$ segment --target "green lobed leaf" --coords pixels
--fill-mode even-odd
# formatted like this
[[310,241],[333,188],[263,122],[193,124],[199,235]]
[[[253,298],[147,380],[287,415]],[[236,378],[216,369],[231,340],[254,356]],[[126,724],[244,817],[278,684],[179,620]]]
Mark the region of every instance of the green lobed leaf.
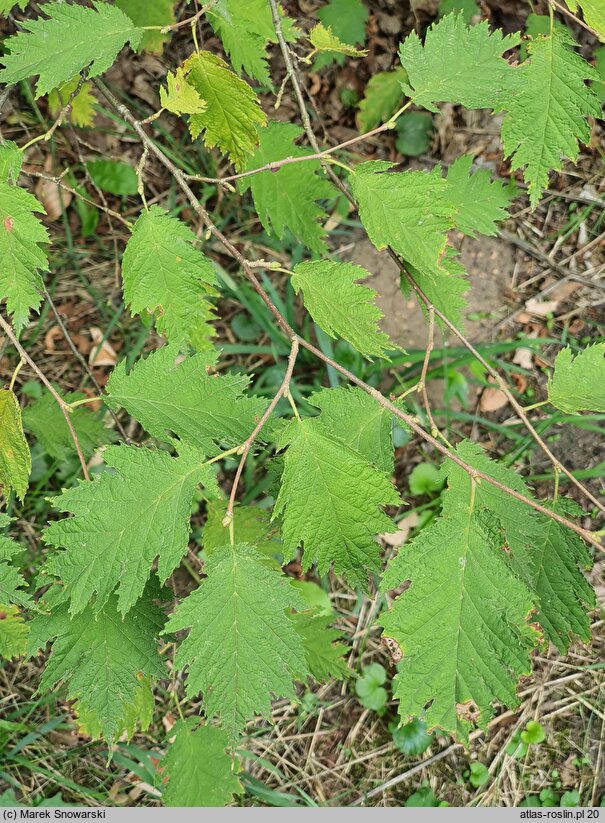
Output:
[[207,337],[213,332],[208,323],[211,312],[209,298],[215,295],[216,277],[213,263],[195,247],[196,236],[185,223],[169,215],[155,204],[148,211],[144,211],[137,220],[123,256],[122,273],[124,299],[132,314],[148,311],[154,316],[157,330],[172,342],[179,344],[190,342],[201,334]]
[[529,57],[517,70],[522,82],[503,99],[501,107],[507,110],[502,129],[502,139],[506,156],[510,157],[513,170],[525,167],[523,174],[528,185],[531,205],[535,208],[547,183],[550,169],[557,171],[561,170],[564,156],[575,161],[579,151],[579,142],[588,143],[590,138],[590,127],[587,121],[588,116],[600,117],[602,111],[598,98],[584,81],[598,79],[597,71],[572,50],[577,44],[567,31],[556,29],[547,37],[539,37],[528,44]]
[[0,272],[0,300],[6,300],[7,310],[11,316],[15,331],[19,334],[27,324],[30,311],[37,311],[41,303],[41,294],[42,282],[39,271],[48,271],[49,265],[47,257],[41,246],[49,242],[49,237],[46,229],[35,215],[36,212],[45,213],[44,208],[34,196],[22,189],[5,182],[0,182],[0,257],[2,261]]
[[481,14],[481,10],[475,0],[440,0],[438,7],[438,13],[439,17],[443,17],[452,13],[461,14],[465,23],[470,24],[472,18]]
[[295,266],[291,281],[295,292],[303,291],[305,306],[317,324],[333,338],[340,337],[346,340],[369,359],[375,356],[388,360],[386,352],[395,348],[395,344],[377,325],[383,314],[375,302],[376,292],[358,282],[372,276],[366,269],[350,263],[322,260],[300,263]]
[[224,730],[206,725],[198,725],[200,720],[194,716],[178,722],[172,731],[175,736],[161,764],[162,774],[168,778],[162,796],[163,805],[170,807],[219,807],[227,805],[235,795],[243,793],[243,789],[237,777],[231,757],[227,750],[229,745],[229,736]]
[[287,447],[281,484],[273,516],[284,518],[281,529],[287,560],[295,556],[300,543],[304,543],[303,568],[308,569],[316,560],[319,575],[326,573],[331,566],[353,584],[367,590],[368,573],[379,573],[380,555],[374,534],[396,531],[395,523],[379,508],[388,505],[398,505],[401,501],[387,474],[376,469],[362,456],[323,428],[321,418],[290,421],[281,433],[278,444],[281,449]]
[[206,577],[195,591],[180,603],[168,622],[164,633],[190,629],[188,636],[178,646],[175,665],[188,668],[186,691],[191,700],[202,693],[205,712],[209,718],[218,716],[230,739],[234,740],[246,723],[257,714],[269,719],[271,708],[271,693],[278,697],[295,698],[293,679],[305,680],[308,670],[304,649],[290,613],[291,608],[304,608],[304,602],[281,573],[267,568],[261,555],[251,547],[241,544],[234,546],[222,546],[212,552],[205,565]]
[[[175,21],[174,8],[175,0],[115,0],[115,5],[122,10],[137,27],[154,26],[171,26]],[[137,51],[143,51],[161,54],[165,43],[169,40],[170,35],[157,30],[145,30],[139,44],[132,47]]]
[[[336,192],[332,185],[320,176],[320,161],[306,161],[283,166],[276,171],[267,170],[244,179],[240,182],[240,189],[243,193],[250,188],[256,209],[263,226],[267,232],[283,239],[287,227],[300,242],[319,255],[326,250],[325,229],[317,222],[325,217],[325,212],[317,201],[335,196]],[[258,130],[259,144],[258,149],[248,160],[245,167],[247,171],[290,157],[307,156],[312,150],[295,145],[294,141],[303,135],[303,130],[295,124],[270,121],[266,127]]]
[[30,451],[24,435],[20,408],[16,397],[12,390],[0,389],[0,486],[5,497],[10,489],[14,490],[18,498],[23,501],[28,488],[30,474],[32,467]]
[[553,372],[548,381],[548,402],[568,414],[578,414],[583,411],[605,412],[605,343],[596,343],[587,347],[574,356],[571,347],[566,347],[560,351],[555,360]]
[[[5,535],[0,534],[0,603],[28,607],[32,605],[31,599],[24,589],[27,583],[13,563],[14,558],[23,552],[22,547]],[[0,528],[4,528],[10,524],[10,517],[0,513]]]
[[77,707],[87,719],[87,725],[99,728],[107,741],[112,741],[124,731],[129,724],[129,710],[141,691],[143,677],[162,678],[168,674],[158,651],[158,636],[164,621],[162,613],[151,601],[149,596],[141,598],[125,618],[120,615],[117,597],[112,594],[101,608],[89,607],[71,619],[66,603],[54,608],[50,614],[36,614],[30,624],[29,654],[33,655],[52,641],[52,650],[40,681],[40,690],[52,690],[60,682],[66,683],[69,700],[77,700]]
[[23,153],[16,143],[6,139],[0,146],[0,182],[16,183],[20,172],[23,160]]
[[397,132],[396,149],[402,154],[408,156],[418,156],[429,150],[431,143],[431,135],[433,131],[433,119],[432,115],[422,112],[409,112],[400,116],[397,121]]
[[[506,551],[513,569],[526,583],[533,596],[536,612],[531,621],[540,625],[547,639],[554,643],[562,652],[566,652],[572,638],[576,636],[584,640],[590,638],[590,622],[587,612],[594,603],[594,593],[582,571],[591,567],[591,555],[587,548],[575,534],[488,483],[483,482],[475,488],[475,503],[478,513],[483,515],[483,527],[491,529],[491,535],[496,544]],[[532,494],[518,474],[500,463],[490,460],[477,444],[461,443],[456,450],[466,463],[531,499]],[[450,467],[448,474],[450,481],[470,496],[471,488],[469,477],[461,467]],[[570,500],[560,500],[555,507],[556,511],[573,515],[578,512]],[[484,515],[487,511],[497,519],[496,528]]]
[[135,169],[127,163],[110,160],[95,160],[87,163],[87,169],[94,183],[105,192],[118,196],[126,196],[138,194],[138,179]]
[[[75,445],[63,413],[56,401],[49,392],[45,392],[40,398],[23,410],[23,424],[26,430],[32,433],[48,455],[58,461],[65,461],[76,454]],[[71,412],[70,417],[85,458],[91,457],[95,449],[102,445],[110,443],[118,438],[115,430],[107,427],[100,415],[84,407],[77,407]],[[70,392],[63,396],[64,402],[71,403],[83,399],[87,396],[80,392]]]
[[189,122],[190,134],[195,139],[202,133],[205,147],[210,148],[217,147],[222,153],[226,154],[239,172],[244,166],[248,155],[252,153],[258,144],[257,126],[265,126],[267,119],[260,106],[258,98],[250,86],[235,75],[221,58],[207,51],[199,51],[188,58],[183,67],[188,82],[207,103],[206,109],[201,113],[191,115]]
[[301,639],[310,673],[318,683],[325,683],[331,679],[342,680],[351,675],[344,656],[349,650],[346,645],[338,641],[342,633],[331,627],[335,617],[331,614],[327,615],[319,614],[315,611],[303,611],[294,615],[295,628]]
[[474,721],[484,728],[494,713],[493,701],[497,700],[507,706],[517,706],[516,680],[531,669],[530,654],[539,636],[529,623],[533,605],[530,591],[512,569],[505,554],[473,498],[469,483],[460,485],[458,474],[451,475],[453,464],[443,466],[449,486],[442,496],[442,515],[404,546],[388,566],[382,585],[383,591],[410,580],[410,586],[379,619],[385,634],[400,645],[403,655],[395,681],[395,696],[400,700],[399,713],[404,722],[423,713],[428,728],[438,727],[465,740]]
[[30,0],[0,0],[0,14],[8,15],[13,8],[17,7],[23,11]]
[[359,105],[359,126],[361,132],[366,132],[386,121],[397,111],[403,100],[402,83],[407,82],[407,74],[402,67],[398,67],[391,71],[378,72],[370,78],[365,88],[364,96]]
[[211,374],[219,353],[213,350],[193,355],[177,363],[178,350],[174,347],[164,347],[137,362],[127,375],[124,360],[114,369],[107,384],[107,401],[113,408],[124,407],[151,434],[161,440],[174,443],[180,442],[198,448],[211,457],[221,452],[221,445],[235,446],[243,443],[255,427],[267,404],[265,399],[246,396],[251,377],[240,374]]
[[488,21],[483,21],[474,26],[467,26],[463,14],[450,14],[442,18],[427,30],[424,46],[414,31],[400,45],[399,55],[402,65],[408,75],[408,83],[402,84],[405,94],[412,98],[416,105],[437,113],[436,102],[447,102],[460,104],[468,108],[486,108],[499,109],[519,87],[520,79],[518,69],[512,67],[502,55],[520,42],[520,34],[504,35],[500,29],[490,31]]
[[0,83],[15,83],[39,74],[36,90],[36,97],[40,97],[70,80],[84,69],[88,67],[88,77],[92,78],[101,74],[111,66],[120,50],[128,41],[134,49],[139,45],[143,32],[134,26],[131,20],[116,6],[97,1],[92,8],[60,2],[45,3],[43,11],[48,18],[26,19],[21,22],[22,30],[5,41],[4,46],[8,51],[0,59],[4,67],[0,72]]
[[359,205],[360,218],[372,243],[380,250],[390,246],[414,267],[422,271],[444,271],[442,259],[447,243],[447,231],[453,227],[456,209],[448,197],[449,186],[438,167],[430,173],[421,171],[389,172],[393,164],[382,161],[369,161],[357,166],[351,177],[353,193]]
[[[366,39],[365,26],[368,16],[368,11],[362,0],[331,0],[317,10],[317,17],[324,26],[330,27],[334,34],[344,43],[353,45],[358,44],[364,44]],[[327,53],[318,55],[313,63],[313,68],[316,72],[334,61],[340,65],[344,65],[345,55]]]
[[115,471],[105,471],[54,498],[51,503],[62,512],[70,512],[74,517],[52,522],[44,532],[44,541],[64,551],[53,553],[47,561],[46,570],[62,581],[70,601],[70,613],[79,614],[96,594],[93,611],[100,612],[113,591],[117,590],[119,612],[126,615],[142,594],[154,563],[158,559],[158,576],[163,583],[177,566],[187,550],[192,500],[197,486],[203,483],[211,492],[216,493],[216,481],[211,467],[203,464],[204,457],[199,451],[182,446],[178,457],[172,457],[166,452],[133,446],[109,446],[103,454],[107,467]]
[[311,395],[308,399],[311,404],[321,410],[321,414],[317,422],[325,432],[346,444],[383,472],[392,474],[394,469],[393,438],[393,418],[390,412],[380,405],[367,393],[360,388],[351,386],[331,389],[323,389]]
[[456,209],[455,223],[458,229],[468,236],[475,237],[479,234],[495,236],[498,232],[497,222],[505,220],[509,216],[507,209],[515,195],[515,191],[498,180],[492,182],[490,171],[486,169],[479,169],[472,171],[473,158],[469,155],[463,155],[456,159],[450,166],[447,173],[447,181],[449,185],[446,195]]

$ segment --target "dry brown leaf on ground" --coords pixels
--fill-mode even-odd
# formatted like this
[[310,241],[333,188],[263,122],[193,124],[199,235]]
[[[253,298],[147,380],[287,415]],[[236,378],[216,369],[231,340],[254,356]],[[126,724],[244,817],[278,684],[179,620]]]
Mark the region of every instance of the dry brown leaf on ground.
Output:
[[505,393],[501,389],[494,387],[487,387],[482,393],[479,405],[480,411],[488,413],[493,412],[505,407],[509,403]]
[[[72,198],[71,192],[64,188],[54,181],[44,178],[39,178],[35,188],[35,194],[38,199],[43,205],[46,212],[46,218],[50,221],[58,220],[71,202]],[[44,163],[44,172],[49,175],[52,175],[52,158],[49,154]]]
[[415,512],[411,512],[398,523],[398,532],[385,534],[380,536],[381,541],[387,546],[393,548],[399,548],[406,540],[411,530],[417,526],[419,522],[419,515]]
[[93,343],[93,347],[89,356],[89,364],[92,366],[114,366],[117,360],[117,355],[114,349],[108,341],[104,339],[104,335],[101,329],[97,327],[91,327],[89,330]]

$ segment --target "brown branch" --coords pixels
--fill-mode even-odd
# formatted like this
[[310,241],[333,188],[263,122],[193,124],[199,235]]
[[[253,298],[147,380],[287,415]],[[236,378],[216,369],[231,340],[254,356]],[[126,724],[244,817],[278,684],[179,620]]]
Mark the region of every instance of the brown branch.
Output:
[[[412,416],[402,411],[375,389],[323,353],[296,333],[281,314],[262,287],[253,270],[239,251],[222,233],[214,224],[207,212],[195,196],[183,174],[153,141],[127,108],[119,102],[100,80],[94,79],[94,83],[112,106],[135,130],[143,142],[157,158],[172,174],[198,216],[200,217],[212,235],[216,237],[241,267],[250,283],[274,316],[279,326],[292,342],[297,340],[300,345],[340,373],[375,399],[380,405],[405,422],[407,426],[446,457],[450,459],[476,480],[481,479],[580,535],[587,542],[605,552],[605,550],[592,533],[510,488],[464,462],[457,454],[449,449],[422,428]],[[478,351],[475,356],[485,363]],[[435,315],[442,315],[435,307]],[[466,341],[467,347],[472,345]],[[398,258],[398,265],[402,265]]]
[[584,22],[563,5],[555,0],[549,0],[550,5],[574,21],[598,39],[596,40],[601,40],[601,35],[594,29]]
[[51,394],[58,404],[63,414],[79,458],[85,480],[90,480],[88,469],[86,463],[73,423],[71,419],[69,406],[61,397],[54,388],[50,382],[21,345],[10,324],[0,315],[0,325],[11,342],[18,352],[22,360],[28,363],[35,373]]
[[292,376],[299,348],[299,341],[296,337],[292,339],[287,368],[282,382],[278,390],[254,429],[243,445],[240,460],[232,486],[224,522],[227,526],[233,518],[233,512],[238,485],[249,453],[257,437],[268,420],[280,399],[287,394]]

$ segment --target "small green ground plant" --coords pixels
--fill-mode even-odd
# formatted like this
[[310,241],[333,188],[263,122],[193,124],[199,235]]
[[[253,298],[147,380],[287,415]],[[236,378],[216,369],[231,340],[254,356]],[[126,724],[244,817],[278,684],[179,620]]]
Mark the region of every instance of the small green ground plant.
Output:
[[[0,327],[20,360],[0,398],[0,484],[13,513],[27,494],[33,461],[23,427],[59,461],[77,455],[82,477],[51,499],[54,513],[42,533],[45,560],[35,580],[23,577],[19,542],[0,536],[0,654],[6,658],[46,653],[40,694],[64,684],[82,733],[113,743],[152,723],[155,684],[176,670],[185,674],[187,699],[200,708],[195,714],[179,703],[180,719],[168,735],[157,790],[166,805],[222,805],[243,794],[238,752],[245,729],[256,719],[270,719],[273,698],[297,699],[297,684],[347,677],[346,647],[322,598],[293,583],[282,567],[298,557],[304,571],[333,572],[363,592],[376,580],[382,595],[399,590],[378,619],[398,669],[393,685],[402,727],[421,722],[422,736],[437,729],[466,743],[473,727],[486,728],[499,706],[516,707],[518,680],[530,674],[533,650],[550,641],[564,654],[574,637],[589,643],[594,593],[585,575],[603,536],[580,525],[580,506],[558,492],[562,474],[598,515],[605,505],[553,454],[505,380],[464,336],[462,318],[468,283],[449,234],[494,235],[517,193],[464,155],[445,168],[411,172],[383,160],[358,162],[352,149],[397,127],[402,141],[411,108],[425,116],[446,102],[499,115],[503,153],[525,182],[532,209],[565,159],[575,160],[602,111],[596,69],[580,56],[569,30],[550,13],[533,35],[505,34],[454,10],[430,26],[422,39],[413,31],[400,43],[398,68],[372,77],[360,106],[361,134],[336,146],[318,140],[304,98],[306,67],[346,58],[362,60],[363,13],[350,16],[351,32],[338,33],[338,1],[332,0],[315,26],[305,32],[275,0],[222,0],[207,3],[176,22],[170,2],[45,3],[31,12],[18,0],[15,32],[4,43],[0,83],[34,85],[35,99],[47,95],[54,125],[22,145],[7,141],[0,145]],[[29,149],[67,125],[88,122],[100,100],[141,149],[136,167],[104,160],[89,164],[85,177],[59,180],[76,197],[84,235],[94,234],[98,209],[125,223],[131,234],[120,258],[123,304],[163,338],[164,346],[116,366],[99,395],[61,394],[20,340],[33,314],[51,306],[44,278],[50,268],[42,205],[20,182]],[[436,325],[450,330],[502,390],[530,435],[552,463],[552,498],[539,501],[515,469],[489,457],[480,442],[449,442],[436,425],[425,389]],[[325,205],[338,199],[356,210],[371,242],[397,262],[403,288],[415,295],[427,316],[427,345],[420,380],[392,399],[327,354],[321,340],[344,340],[362,357],[388,366],[397,348],[382,329],[368,271],[331,253]],[[269,400],[251,391],[251,376],[221,369],[221,342],[216,336],[217,301],[223,287],[208,247],[214,242],[238,264],[243,294],[254,294],[285,345],[278,388]],[[439,470],[426,463],[413,474],[414,489],[431,497],[441,491],[441,510],[385,566],[377,536],[398,531],[393,514],[404,502],[394,483],[394,425],[419,437],[442,461]],[[177,28],[190,30],[189,57],[169,69],[159,86],[160,110],[138,119],[102,78],[123,48],[157,50]],[[543,401],[569,415],[605,411],[605,343],[561,349]],[[292,235],[305,248],[304,260],[252,259],[216,224],[199,193],[209,188],[250,198],[263,228],[279,242]],[[178,167],[159,127],[167,116],[184,120],[191,138],[234,168],[211,178]],[[203,572],[195,589],[175,604],[166,583],[188,558],[191,513],[205,509]],[[317,359],[346,383],[296,399],[292,387],[301,353]],[[248,458],[262,450],[272,488],[270,509],[242,504]],[[294,96],[302,125],[268,116],[252,84]],[[386,703],[386,670],[369,666],[356,684],[361,701],[375,711]],[[149,202],[147,170],[152,158],[170,173],[177,202]],[[140,213],[133,219],[92,202],[88,185],[119,197],[140,194]],[[308,316],[299,333],[288,319],[277,286],[287,277]],[[19,372],[26,363],[44,389],[22,409]],[[586,26],[605,38],[601,4],[584,0]],[[220,37],[226,58],[199,45],[198,25],[207,25]],[[405,405],[412,390],[424,399],[424,415],[414,415]],[[281,69],[271,72],[269,47],[282,54]],[[147,434],[144,443],[132,443],[132,420]],[[468,778],[477,786],[486,778],[477,762]],[[528,726],[518,745],[539,743]],[[235,465],[226,493],[217,479]],[[429,790],[415,805],[439,803]],[[101,400],[106,416],[87,408]],[[0,525],[6,532],[12,519],[1,513]]]

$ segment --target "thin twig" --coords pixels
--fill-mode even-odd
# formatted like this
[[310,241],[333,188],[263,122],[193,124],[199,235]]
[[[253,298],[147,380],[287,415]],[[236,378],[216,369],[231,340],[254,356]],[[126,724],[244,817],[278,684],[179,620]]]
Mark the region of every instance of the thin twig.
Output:
[[23,361],[27,362],[32,369],[51,394],[58,404],[62,412],[69,430],[81,464],[83,475],[86,480],[90,480],[89,474],[85,459],[71,418],[68,404],[63,400],[43,373],[21,345],[10,324],[0,315],[0,325],[11,342],[16,349]]
[[426,380],[430,359],[434,346],[434,338],[435,316],[434,307],[430,306],[428,310],[428,339],[420,379],[416,390],[422,394],[424,406],[431,429],[432,436],[439,436],[439,430],[434,420],[430,406],[426,384]]
[[288,358],[288,364],[280,387],[252,432],[243,445],[240,461],[235,476],[231,490],[228,505],[226,512],[224,524],[228,526],[232,519],[236,495],[240,479],[249,453],[256,439],[275,408],[281,397],[286,396],[292,376],[299,348],[299,342],[297,338],[292,339],[290,352]]
[[550,4],[559,11],[573,20],[579,25],[589,32],[599,40],[601,40],[602,35],[579,18],[563,5],[555,0],[549,0]]

